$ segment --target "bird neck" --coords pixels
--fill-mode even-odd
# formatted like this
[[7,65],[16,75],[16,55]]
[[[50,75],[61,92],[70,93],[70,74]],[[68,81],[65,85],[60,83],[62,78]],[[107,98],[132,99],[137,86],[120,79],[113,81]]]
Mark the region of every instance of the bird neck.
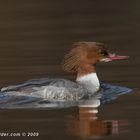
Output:
[[85,89],[90,93],[94,93],[98,91],[100,87],[100,84],[96,73],[95,66],[89,65],[84,65],[80,68],[79,68],[76,81],[84,86]]

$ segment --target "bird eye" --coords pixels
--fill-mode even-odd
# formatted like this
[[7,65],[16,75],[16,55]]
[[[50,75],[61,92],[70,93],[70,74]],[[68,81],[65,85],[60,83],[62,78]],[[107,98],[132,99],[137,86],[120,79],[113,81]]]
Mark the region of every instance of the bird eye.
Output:
[[100,54],[104,56],[107,56],[108,54],[108,52],[106,51],[101,51]]

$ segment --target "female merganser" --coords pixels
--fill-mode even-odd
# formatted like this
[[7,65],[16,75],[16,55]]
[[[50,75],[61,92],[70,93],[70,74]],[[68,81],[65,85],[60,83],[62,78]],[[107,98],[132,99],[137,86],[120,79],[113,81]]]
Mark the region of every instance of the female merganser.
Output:
[[5,94],[12,95],[20,95],[24,96],[25,95],[29,95],[33,97],[37,97],[45,99],[49,101],[77,101],[84,98],[85,97],[89,97],[93,95],[100,89],[100,85],[96,72],[96,64],[99,62],[108,62],[114,60],[119,60],[129,58],[126,56],[120,56],[113,54],[109,54],[108,50],[104,44],[103,43],[91,42],[80,42],[73,44],[72,48],[64,57],[62,64],[64,70],[69,72],[73,72],[77,73],[77,77],[75,82],[68,80],[62,79],[58,79],[44,78],[31,80],[26,82],[22,84],[11,86],[5,87],[1,89],[1,92]]

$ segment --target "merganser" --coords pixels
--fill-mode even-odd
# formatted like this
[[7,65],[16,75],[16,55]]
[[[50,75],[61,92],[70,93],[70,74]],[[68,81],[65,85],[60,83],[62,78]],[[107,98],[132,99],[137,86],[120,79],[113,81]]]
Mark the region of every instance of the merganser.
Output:
[[96,73],[96,64],[99,62],[107,62],[115,60],[120,60],[128,58],[128,56],[120,56],[113,54],[109,53],[109,52],[105,44],[96,42],[78,42],[73,44],[71,49],[64,57],[62,64],[63,69],[68,72],[73,72],[77,74],[76,82],[68,80],[62,79],[45,78],[30,80],[24,83],[17,85],[10,86],[2,88],[1,91],[2,93],[10,95],[29,95],[33,97],[37,97],[45,99],[49,101],[77,101],[82,99],[85,97],[89,97],[97,93],[97,92],[100,88],[100,83]]

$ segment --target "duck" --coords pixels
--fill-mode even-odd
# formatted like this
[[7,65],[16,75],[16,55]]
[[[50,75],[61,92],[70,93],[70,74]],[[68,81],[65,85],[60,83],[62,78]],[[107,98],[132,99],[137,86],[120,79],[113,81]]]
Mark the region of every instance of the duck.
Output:
[[29,80],[23,83],[1,88],[1,92],[9,95],[25,95],[42,98],[47,100],[50,101],[78,101],[84,98],[90,97],[96,94],[97,94],[100,89],[100,82],[97,75],[96,68],[97,63],[102,62],[110,62],[110,61],[126,59],[129,57],[127,56],[122,56],[111,53],[109,51],[107,47],[104,43],[83,41],[81,42],[77,42],[73,44],[72,45],[69,51],[65,54],[61,64],[64,71],[77,74],[76,75],[76,77],[75,81],[73,81],[65,79],[53,78],[44,78]]

